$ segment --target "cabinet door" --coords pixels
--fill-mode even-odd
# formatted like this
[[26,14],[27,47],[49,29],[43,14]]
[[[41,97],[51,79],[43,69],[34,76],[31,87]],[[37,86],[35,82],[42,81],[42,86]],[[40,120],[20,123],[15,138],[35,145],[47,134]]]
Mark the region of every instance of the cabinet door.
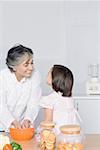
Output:
[[75,104],[77,109],[79,113],[81,118],[82,118],[83,122],[83,126],[85,133],[97,134],[99,133],[100,135],[100,100],[75,100]]

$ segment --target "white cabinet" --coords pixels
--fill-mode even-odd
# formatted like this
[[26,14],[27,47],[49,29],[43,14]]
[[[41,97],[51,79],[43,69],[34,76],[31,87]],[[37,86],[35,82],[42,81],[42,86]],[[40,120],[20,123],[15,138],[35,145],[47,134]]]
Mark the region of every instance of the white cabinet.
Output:
[[100,134],[100,96],[76,96],[75,98],[74,96],[75,102],[75,106],[77,109],[83,121],[83,126],[85,133],[98,134]]

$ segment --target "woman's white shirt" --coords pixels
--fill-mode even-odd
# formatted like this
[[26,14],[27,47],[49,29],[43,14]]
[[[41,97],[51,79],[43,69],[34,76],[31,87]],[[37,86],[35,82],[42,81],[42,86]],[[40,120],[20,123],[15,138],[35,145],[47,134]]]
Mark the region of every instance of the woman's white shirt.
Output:
[[43,108],[48,108],[53,110],[53,120],[56,124],[57,129],[58,128],[57,130],[59,130],[59,128],[61,125],[68,124],[79,124],[79,119],[80,119],[77,111],[74,107],[74,101],[72,97],[63,97],[61,94],[61,93],[54,92],[49,95],[48,96],[44,96],[40,101],[40,106]]
[[16,78],[15,74],[11,72],[8,68],[1,70],[0,73],[0,127],[4,129],[4,130],[8,129],[12,121],[14,121],[16,118],[18,121],[22,121],[24,119],[28,119],[32,121],[32,122],[35,120],[38,113],[39,107],[38,103],[41,96],[40,80],[40,76],[39,72],[35,69],[33,72],[31,77],[29,78],[23,78],[19,83],[18,80]]

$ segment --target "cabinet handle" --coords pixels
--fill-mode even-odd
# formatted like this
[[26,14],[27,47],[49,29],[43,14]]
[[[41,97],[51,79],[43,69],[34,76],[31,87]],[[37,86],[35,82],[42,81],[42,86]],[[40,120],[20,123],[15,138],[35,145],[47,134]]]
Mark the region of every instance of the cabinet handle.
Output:
[[77,112],[79,110],[78,103],[77,101],[76,106]]

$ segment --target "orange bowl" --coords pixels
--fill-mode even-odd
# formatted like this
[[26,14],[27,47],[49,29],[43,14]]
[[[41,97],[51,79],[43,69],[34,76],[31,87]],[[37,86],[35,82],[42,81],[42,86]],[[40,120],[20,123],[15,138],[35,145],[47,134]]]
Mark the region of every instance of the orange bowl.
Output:
[[26,141],[32,139],[34,135],[35,131],[35,129],[33,128],[17,129],[19,128],[10,128],[10,135],[13,140],[20,141]]

